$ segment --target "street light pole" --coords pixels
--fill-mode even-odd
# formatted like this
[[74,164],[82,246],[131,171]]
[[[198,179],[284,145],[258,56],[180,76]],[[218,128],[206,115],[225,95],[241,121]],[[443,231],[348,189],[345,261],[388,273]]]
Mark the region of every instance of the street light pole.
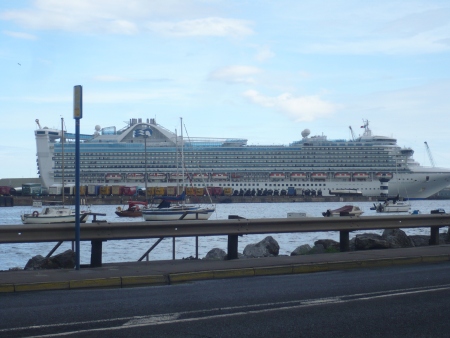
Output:
[[145,198],[146,202],[148,202],[147,189],[147,144],[146,146],[147,140],[147,136],[148,135],[144,134],[144,140],[145,162]]

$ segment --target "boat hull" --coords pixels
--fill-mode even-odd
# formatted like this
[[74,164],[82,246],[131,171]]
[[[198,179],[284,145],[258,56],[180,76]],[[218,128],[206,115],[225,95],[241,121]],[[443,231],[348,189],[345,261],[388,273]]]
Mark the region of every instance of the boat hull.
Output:
[[161,209],[157,210],[154,208],[156,210],[144,210],[142,214],[145,221],[160,221],[185,220],[208,220],[215,210],[214,208],[192,208],[182,209],[178,208],[173,210],[163,210]]

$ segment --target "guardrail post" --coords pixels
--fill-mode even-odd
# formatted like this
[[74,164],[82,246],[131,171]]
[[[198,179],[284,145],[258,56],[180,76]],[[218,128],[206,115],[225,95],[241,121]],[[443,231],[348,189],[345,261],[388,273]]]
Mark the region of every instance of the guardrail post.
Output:
[[91,243],[91,261],[90,266],[93,267],[101,267],[102,265],[102,240],[92,240]]
[[433,227],[430,227],[430,240],[429,244],[432,245],[438,245],[439,243],[439,227],[435,226],[431,226]]
[[340,231],[340,250],[341,252],[345,252],[349,251],[349,231]]
[[227,259],[230,260],[234,259],[238,259],[238,235],[228,235],[228,240],[227,255]]
[[[238,259],[238,235],[228,235],[227,257],[228,260],[237,259]],[[246,218],[236,215],[230,215],[229,214],[228,219],[244,219]]]

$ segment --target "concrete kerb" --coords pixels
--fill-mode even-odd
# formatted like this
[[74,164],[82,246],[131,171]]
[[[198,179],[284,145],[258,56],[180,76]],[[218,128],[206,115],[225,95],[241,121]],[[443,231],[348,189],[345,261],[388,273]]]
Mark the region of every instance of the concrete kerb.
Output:
[[233,278],[258,276],[279,275],[309,273],[364,268],[382,267],[398,265],[404,265],[424,263],[436,263],[450,261],[450,255],[445,254],[443,255],[419,256],[406,257],[384,258],[348,261],[324,262],[316,263],[294,264],[275,266],[247,268],[239,268],[203,271],[179,273],[172,273],[161,275],[125,276],[121,277],[99,278],[79,280],[14,284],[0,284],[0,293],[32,291],[55,290],[81,289],[86,288],[122,288],[140,286],[149,286],[166,285],[203,280]]

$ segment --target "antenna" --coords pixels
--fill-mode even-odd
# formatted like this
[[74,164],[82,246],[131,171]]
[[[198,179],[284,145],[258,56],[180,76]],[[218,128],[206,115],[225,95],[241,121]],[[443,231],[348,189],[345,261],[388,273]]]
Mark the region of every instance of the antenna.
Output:
[[426,141],[424,142],[426,149],[427,153],[429,157],[429,159],[431,163],[432,167],[435,167],[435,163],[432,155],[427,142]]

